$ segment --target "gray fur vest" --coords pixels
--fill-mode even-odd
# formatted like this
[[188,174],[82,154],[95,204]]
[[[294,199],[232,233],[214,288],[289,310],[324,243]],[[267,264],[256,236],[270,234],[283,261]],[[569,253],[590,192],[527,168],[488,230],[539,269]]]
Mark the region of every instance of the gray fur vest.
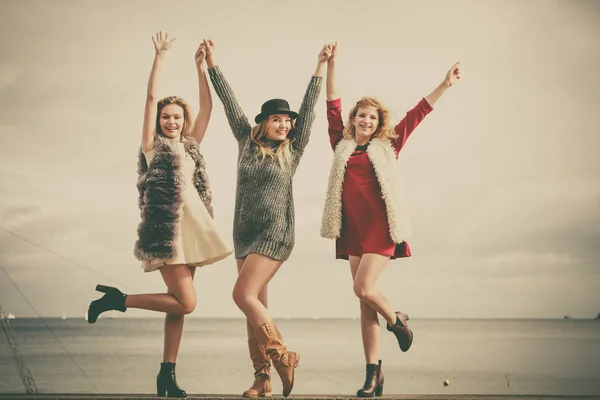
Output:
[[[394,243],[401,243],[407,240],[411,234],[409,218],[400,191],[401,186],[399,178],[397,158],[391,142],[387,139],[374,138],[370,142],[366,152],[375,172],[379,184],[381,188],[381,194],[385,203],[390,235]],[[342,191],[347,163],[356,147],[355,139],[343,139],[336,145],[330,176],[321,226],[321,237],[333,239],[340,237],[342,222]]]
[[[135,244],[134,253],[135,257],[140,260],[148,260],[156,258],[170,259],[175,257],[174,239],[178,228],[181,216],[182,196],[183,183],[180,178],[181,156],[174,148],[174,143],[159,137],[155,140],[154,155],[149,165],[141,149],[139,150],[137,187],[139,194],[138,204],[140,209],[141,221],[137,229],[138,239]],[[212,218],[213,214],[211,203],[212,197],[204,159],[200,153],[196,141],[192,138],[183,137],[182,142],[186,152],[194,161],[196,165],[193,181],[198,193]]]

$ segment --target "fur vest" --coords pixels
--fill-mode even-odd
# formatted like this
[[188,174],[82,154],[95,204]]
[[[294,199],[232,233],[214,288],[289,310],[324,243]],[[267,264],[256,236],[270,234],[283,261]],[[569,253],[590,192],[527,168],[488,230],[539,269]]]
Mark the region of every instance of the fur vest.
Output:
[[[374,138],[370,142],[367,148],[367,155],[374,169],[379,184],[381,188],[381,194],[385,204],[390,236],[395,243],[401,243],[407,240],[411,235],[409,218],[400,191],[400,186],[397,157],[390,140]],[[328,186],[321,226],[321,237],[333,239],[340,237],[342,224],[342,191],[347,163],[356,146],[354,139],[342,139],[335,148],[334,156],[329,178]]]
[[[176,143],[159,137],[155,140],[154,155],[149,165],[141,149],[139,150],[137,187],[139,194],[138,205],[140,209],[141,221],[138,227],[138,239],[135,244],[134,255],[140,260],[147,260],[156,258],[170,259],[175,257],[174,239],[179,225],[181,214],[183,182],[180,177],[181,156],[174,147]],[[196,165],[193,180],[194,186],[212,218],[213,214],[211,203],[212,197],[208,178],[206,173],[204,157],[199,152],[198,145],[194,139],[182,137],[182,141],[185,151],[194,161]]]

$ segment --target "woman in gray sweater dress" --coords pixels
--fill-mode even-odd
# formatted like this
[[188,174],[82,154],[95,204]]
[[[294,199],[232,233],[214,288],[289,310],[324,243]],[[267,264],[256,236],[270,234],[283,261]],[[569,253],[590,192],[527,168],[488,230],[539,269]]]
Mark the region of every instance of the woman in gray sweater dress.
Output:
[[233,290],[233,299],[245,315],[247,320],[249,352],[255,371],[255,381],[251,388],[243,393],[244,397],[259,397],[271,395],[270,359],[280,376],[283,384],[283,395],[288,396],[294,384],[294,370],[299,361],[299,354],[287,350],[279,332],[267,311],[267,285],[291,253],[294,245],[294,224],[293,177],[309,139],[311,127],[315,117],[314,109],[320,93],[325,65],[332,49],[326,45],[319,54],[317,67],[309,83],[298,113],[290,110],[288,102],[282,99],[272,99],[264,103],[254,120],[257,125],[253,127],[239,105],[232,90],[215,60],[214,43],[208,39],[204,43],[207,50],[206,60],[210,77],[215,90],[223,105],[230,126],[238,145],[238,165],[233,237],[239,275]]

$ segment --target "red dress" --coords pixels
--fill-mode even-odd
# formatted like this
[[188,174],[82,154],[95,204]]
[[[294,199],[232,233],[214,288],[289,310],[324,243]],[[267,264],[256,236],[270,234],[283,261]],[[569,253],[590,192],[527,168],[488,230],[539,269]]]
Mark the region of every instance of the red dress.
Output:
[[[336,259],[348,259],[348,255],[361,256],[366,253],[373,253],[387,255],[392,259],[403,257],[409,257],[411,253],[408,243],[395,244],[390,237],[385,204],[381,193],[381,189],[374,170],[365,150],[356,149],[352,154],[347,163],[342,193],[342,225],[340,238],[336,239]],[[432,109],[428,102],[423,98],[394,128],[397,138],[391,140],[397,157],[399,152],[412,132]],[[327,101],[327,113],[330,142],[333,149],[337,143],[343,136],[343,123],[341,113],[341,99]]]

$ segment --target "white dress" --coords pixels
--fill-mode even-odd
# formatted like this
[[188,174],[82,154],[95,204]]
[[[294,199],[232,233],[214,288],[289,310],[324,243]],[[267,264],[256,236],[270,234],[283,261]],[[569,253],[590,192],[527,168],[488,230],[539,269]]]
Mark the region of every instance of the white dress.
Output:
[[[231,246],[227,245],[215,228],[214,222],[201,199],[194,185],[193,180],[196,166],[194,160],[186,153],[183,143],[177,142],[175,148],[181,159],[180,175],[183,183],[182,192],[182,205],[180,209],[180,218],[179,225],[174,238],[175,257],[171,259],[154,259],[142,261],[142,267],[145,272],[154,271],[164,266],[182,264],[198,267],[214,263],[225,258],[232,253]],[[149,165],[155,153],[154,149],[144,154]]]

